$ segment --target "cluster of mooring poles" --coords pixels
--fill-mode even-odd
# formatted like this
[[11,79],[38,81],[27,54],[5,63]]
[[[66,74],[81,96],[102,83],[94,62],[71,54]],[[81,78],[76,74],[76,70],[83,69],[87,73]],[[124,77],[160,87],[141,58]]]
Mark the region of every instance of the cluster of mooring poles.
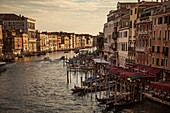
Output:
[[[145,77],[141,76],[139,72],[132,72],[131,70],[118,67],[114,66],[110,66],[109,62],[108,62],[101,57],[103,56],[97,57],[96,58],[95,53],[88,53],[88,51],[81,51],[77,56],[69,59],[67,59],[67,56],[63,61],[63,66],[67,66],[67,84],[71,83],[72,73],[71,75],[72,72],[76,73],[77,77],[77,82],[80,76],[80,81],[81,85],[80,86],[76,85],[71,89],[74,93],[91,94],[91,98],[95,97],[95,100],[99,102],[107,105],[118,106],[122,106],[137,103],[135,102],[142,101],[142,100],[144,96],[146,83],[148,79],[145,79]],[[81,74],[81,76],[77,75]],[[136,74],[136,76],[133,75]]]

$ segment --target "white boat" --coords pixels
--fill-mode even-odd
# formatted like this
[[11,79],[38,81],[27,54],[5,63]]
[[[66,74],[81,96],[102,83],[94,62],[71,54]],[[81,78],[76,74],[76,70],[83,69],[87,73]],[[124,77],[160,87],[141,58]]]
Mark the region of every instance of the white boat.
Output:
[[0,62],[0,72],[2,72],[6,71],[6,62]]

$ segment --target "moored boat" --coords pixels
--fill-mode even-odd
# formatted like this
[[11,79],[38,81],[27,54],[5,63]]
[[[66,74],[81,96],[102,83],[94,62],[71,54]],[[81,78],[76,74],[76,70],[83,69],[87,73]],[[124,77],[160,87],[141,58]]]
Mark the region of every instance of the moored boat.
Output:
[[0,72],[2,72],[6,71],[6,62],[0,62]]

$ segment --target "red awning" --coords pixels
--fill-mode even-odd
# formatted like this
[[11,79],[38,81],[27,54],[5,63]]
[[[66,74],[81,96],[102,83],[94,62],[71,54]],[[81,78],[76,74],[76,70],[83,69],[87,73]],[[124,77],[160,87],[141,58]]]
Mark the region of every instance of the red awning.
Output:
[[134,66],[129,64],[127,64],[124,66],[131,68],[135,67]]
[[106,69],[118,69],[118,67],[106,67]]
[[151,74],[154,74],[155,75],[159,73],[162,69],[149,67],[148,66],[144,66],[141,70],[147,72]]
[[145,66],[141,65],[138,65],[132,69],[136,70],[140,70]]
[[153,76],[148,74],[142,73],[138,73],[138,75],[142,76],[144,80],[152,80],[156,78],[156,76]]
[[152,67],[144,66],[141,70],[146,72],[150,72],[148,71],[152,70]]
[[157,74],[162,71],[162,69],[156,68],[152,68],[152,69],[148,71],[148,73],[156,75]]
[[159,82],[151,82],[151,83],[150,87],[152,88],[156,88],[154,89],[164,91],[166,92],[170,92],[170,81],[161,81]]

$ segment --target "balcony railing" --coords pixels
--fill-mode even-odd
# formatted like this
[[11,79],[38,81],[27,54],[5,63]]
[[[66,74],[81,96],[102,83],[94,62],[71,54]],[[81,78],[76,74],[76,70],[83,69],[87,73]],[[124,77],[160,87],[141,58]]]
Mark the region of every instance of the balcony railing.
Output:
[[145,47],[136,47],[135,50],[139,52],[147,52],[147,48]]
[[152,21],[152,17],[148,16],[144,16],[146,17],[141,17],[137,19],[137,23],[150,22]]
[[148,31],[138,31],[138,34],[148,34]]

